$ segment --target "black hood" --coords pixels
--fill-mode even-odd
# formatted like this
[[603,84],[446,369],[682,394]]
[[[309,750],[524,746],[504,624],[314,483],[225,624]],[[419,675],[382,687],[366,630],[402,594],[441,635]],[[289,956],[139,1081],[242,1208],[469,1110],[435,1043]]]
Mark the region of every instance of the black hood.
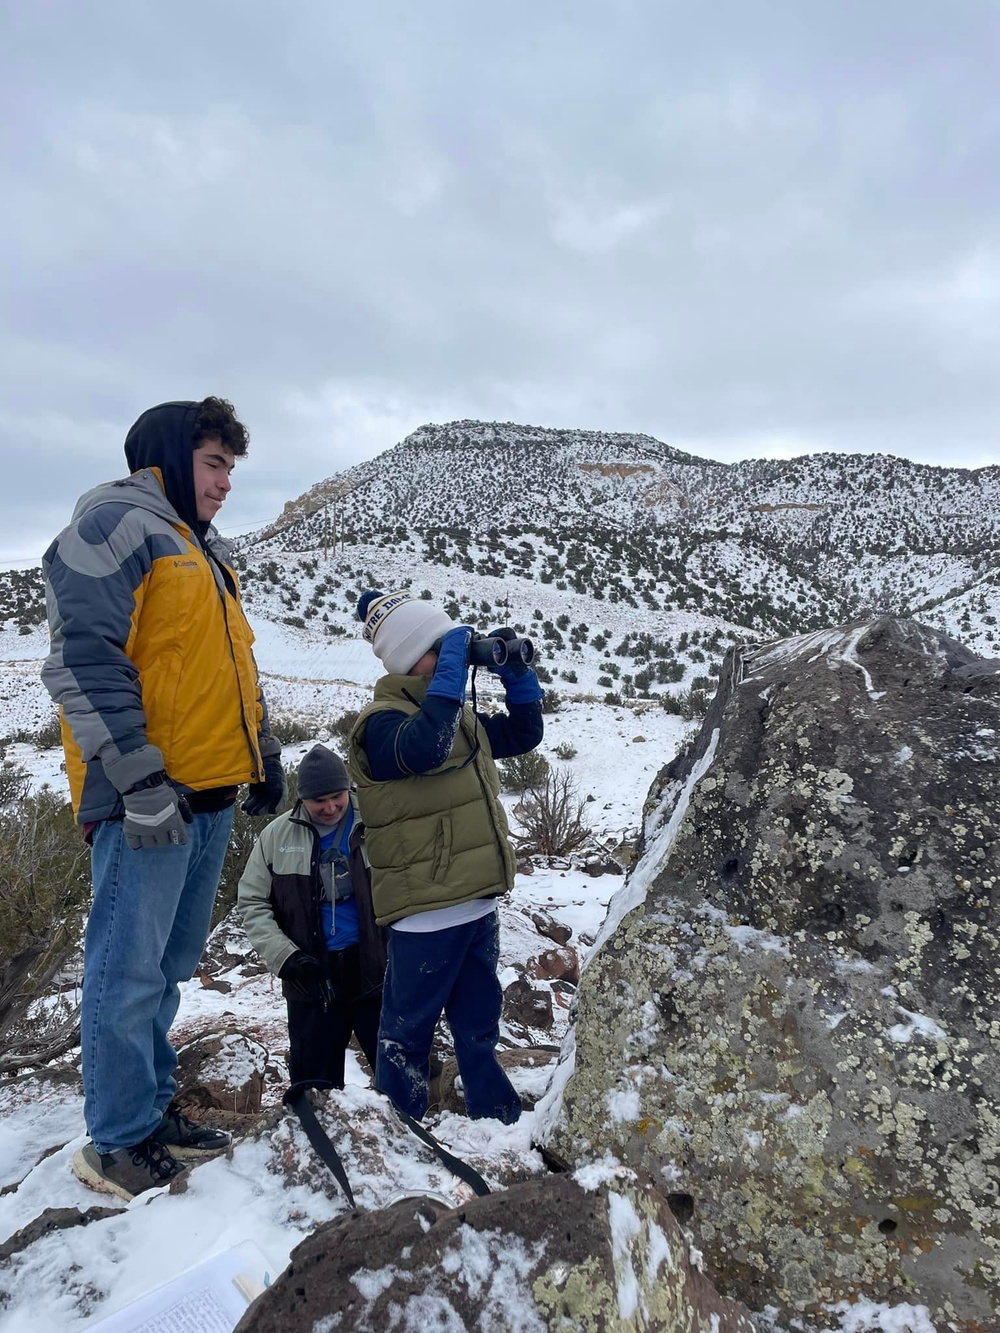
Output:
[[160,469],[166,497],[180,518],[202,537],[210,524],[198,519],[193,477],[194,431],[200,404],[192,401],[176,401],[158,405],[143,412],[128,432],[125,444],[125,456],[131,473],[153,467]]

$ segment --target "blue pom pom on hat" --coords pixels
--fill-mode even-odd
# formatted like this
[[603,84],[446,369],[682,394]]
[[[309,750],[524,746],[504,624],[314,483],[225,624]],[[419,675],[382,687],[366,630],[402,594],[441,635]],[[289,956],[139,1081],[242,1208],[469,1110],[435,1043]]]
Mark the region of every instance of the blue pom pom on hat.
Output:
[[382,592],[377,590],[369,590],[362,593],[357,604],[357,616],[360,621],[364,622],[367,616],[368,609],[372,602],[377,600],[386,595]]

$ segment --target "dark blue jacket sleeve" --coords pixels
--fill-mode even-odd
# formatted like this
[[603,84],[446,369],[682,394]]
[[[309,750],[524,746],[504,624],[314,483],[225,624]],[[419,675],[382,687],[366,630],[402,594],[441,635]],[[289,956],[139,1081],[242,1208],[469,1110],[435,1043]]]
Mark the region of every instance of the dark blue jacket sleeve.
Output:
[[[436,697],[427,697],[418,714],[410,716],[392,709],[373,714],[367,721],[363,743],[372,777],[377,781],[388,781],[428,772],[444,764],[449,755],[460,720],[461,706]],[[477,714],[479,723],[486,733],[494,757],[500,759],[522,754],[538,745],[543,737],[542,707],[538,702],[527,704],[508,704],[508,713],[491,715]]]
[[437,697],[427,697],[418,713],[410,716],[394,710],[387,710],[373,714],[367,721],[363,743],[372,776],[376,781],[388,781],[427,772],[443,764],[450,753],[461,715],[461,704]]
[[497,759],[508,758],[525,753],[535,748],[543,738],[544,727],[540,702],[514,704],[508,700],[506,713],[487,715],[479,714],[479,719],[487,734],[493,755]]
[[142,512],[127,504],[110,503],[98,506],[65,530],[48,549],[43,560],[50,631],[50,651],[40,675],[53,700],[60,706],[86,762],[109,747],[112,753],[128,753],[146,744],[145,720],[138,670],[126,651],[136,607],[144,592],[144,581],[158,553],[158,539],[145,531]]

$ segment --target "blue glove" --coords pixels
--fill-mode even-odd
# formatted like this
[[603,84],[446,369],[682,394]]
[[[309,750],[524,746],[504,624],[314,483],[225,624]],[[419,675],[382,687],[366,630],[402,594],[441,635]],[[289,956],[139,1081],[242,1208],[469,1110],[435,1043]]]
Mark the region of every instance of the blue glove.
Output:
[[469,646],[474,632],[467,626],[459,626],[448,631],[442,638],[438,652],[438,661],[425,697],[438,697],[460,705],[464,704],[469,662]]
[[[502,666],[493,666],[488,669],[500,679],[504,686],[506,701],[510,703],[532,703],[542,701],[543,691],[533,670],[518,657],[512,657]],[[500,638],[510,642],[518,637],[512,629],[506,627],[491,632],[489,638]]]

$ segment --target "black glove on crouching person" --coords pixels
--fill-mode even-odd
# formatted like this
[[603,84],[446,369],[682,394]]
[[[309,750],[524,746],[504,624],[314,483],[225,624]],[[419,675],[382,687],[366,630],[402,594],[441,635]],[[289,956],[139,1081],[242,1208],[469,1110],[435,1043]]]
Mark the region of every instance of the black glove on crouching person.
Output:
[[285,774],[281,761],[281,744],[274,736],[262,737],[259,744],[262,759],[263,774],[261,781],[250,785],[248,796],[242,806],[243,811],[251,817],[259,817],[277,813],[284,801],[286,788]]
[[322,963],[313,956],[299,949],[290,956],[280,968],[278,974],[279,979],[291,982],[308,992],[320,995],[322,991],[322,984],[325,979],[325,971]]

